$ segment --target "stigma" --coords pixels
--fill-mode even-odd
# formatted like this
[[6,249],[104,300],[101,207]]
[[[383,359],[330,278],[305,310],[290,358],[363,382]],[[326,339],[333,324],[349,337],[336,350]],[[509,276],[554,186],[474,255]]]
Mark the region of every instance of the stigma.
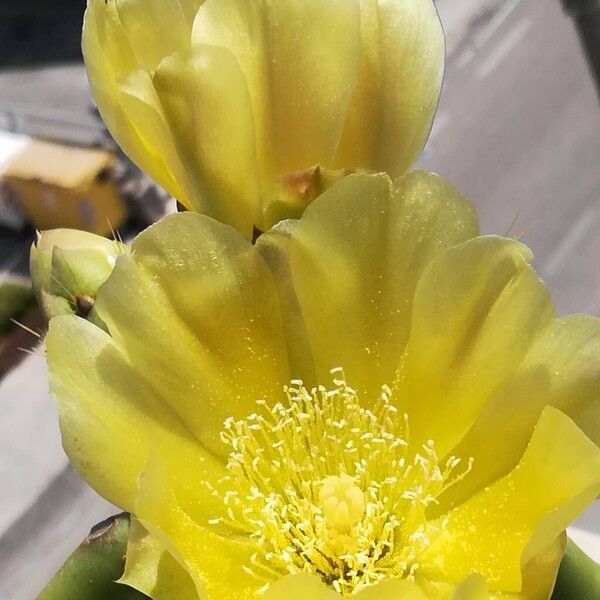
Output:
[[318,575],[325,583],[345,598],[384,579],[413,578],[419,567],[419,556],[429,548],[440,531],[439,523],[434,526],[427,519],[427,507],[436,502],[438,497],[470,471],[471,461],[461,468],[461,460],[452,456],[440,462],[432,439],[419,448],[411,448],[408,416],[393,406],[391,388],[384,386],[378,399],[360,402],[355,390],[347,384],[342,369],[334,369],[332,390],[321,386],[308,390],[299,380],[284,389],[285,401],[273,404],[259,400],[258,411],[241,420],[227,419],[220,439],[229,448],[228,475],[215,485],[207,484],[223,501],[223,514],[211,520],[211,524],[221,524],[254,540],[257,550],[244,570],[264,583],[263,589],[284,575],[306,573]]
[[340,476],[329,476],[323,482],[319,494],[319,505],[322,511],[326,526],[332,531],[347,535],[362,518],[365,510],[365,496],[363,491],[357,486],[353,477],[345,474]]

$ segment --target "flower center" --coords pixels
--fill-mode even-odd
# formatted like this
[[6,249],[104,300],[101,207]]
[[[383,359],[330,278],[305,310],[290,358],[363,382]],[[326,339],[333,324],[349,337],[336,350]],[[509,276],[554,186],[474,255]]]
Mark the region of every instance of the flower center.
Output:
[[410,447],[408,419],[391,402],[391,390],[385,385],[379,398],[368,407],[361,405],[354,390],[347,385],[342,370],[333,370],[335,387],[331,391],[321,386],[309,391],[298,380],[285,388],[286,402],[271,406],[259,400],[260,411],[240,421],[227,419],[221,438],[230,449],[227,476],[215,486],[208,484],[224,501],[224,516],[211,520],[213,524],[222,523],[254,539],[257,550],[244,570],[267,584],[287,574],[313,573],[344,597],[387,578],[412,578],[417,570],[420,554],[428,548],[443,526],[427,522],[426,510],[442,493],[468,473],[471,462],[463,469],[457,469],[461,461],[453,456],[440,463],[432,440],[416,450]]

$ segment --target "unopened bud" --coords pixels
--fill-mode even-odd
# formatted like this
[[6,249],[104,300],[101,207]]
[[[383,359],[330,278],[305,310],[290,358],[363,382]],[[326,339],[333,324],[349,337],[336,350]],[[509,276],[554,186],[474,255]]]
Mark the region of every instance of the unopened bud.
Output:
[[96,295],[100,287],[112,273],[118,257],[129,251],[125,244],[82,231],[66,229],[58,229],[40,233],[31,250],[31,268],[32,282],[41,308],[48,319],[63,314],[75,314],[87,319],[93,311]]

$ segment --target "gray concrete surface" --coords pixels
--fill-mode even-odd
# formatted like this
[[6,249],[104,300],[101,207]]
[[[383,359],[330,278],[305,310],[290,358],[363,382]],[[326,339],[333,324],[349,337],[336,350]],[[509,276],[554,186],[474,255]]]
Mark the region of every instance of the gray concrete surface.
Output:
[[70,466],[65,465],[48,486],[41,490],[35,501],[11,527],[0,537],[0,597],[4,600],[33,600],[43,588],[53,573],[60,568],[66,558],[88,533],[93,525],[120,511],[98,497],[77,475]]
[[119,511],[96,494],[80,479],[70,467],[61,446],[56,410],[48,394],[47,372],[43,351],[39,347],[35,354],[29,355],[22,364],[0,381],[0,487],[0,600],[32,600],[41,590],[51,575],[85,536],[93,524]]
[[91,112],[93,107],[86,75],[80,62],[35,65],[0,71],[0,128],[85,145],[99,144],[103,139],[102,125]]
[[476,203],[484,232],[504,233],[516,218],[513,233],[523,232],[523,238],[536,253],[536,266],[550,287],[560,313],[585,312],[600,314],[600,273],[597,267],[600,253],[600,106],[571,22],[562,12],[558,0],[437,0],[442,20],[449,23],[448,63],[443,94],[431,139],[419,165],[443,174]]
[[68,464],[61,447],[60,440],[56,435],[56,411],[52,403],[48,401],[48,388],[45,359],[40,349],[38,354],[29,356],[19,368],[9,373],[0,385],[0,404],[2,412],[2,436],[0,436],[0,481],[12,483],[5,486],[0,497],[0,540],[11,527],[36,501],[41,490],[47,488]]
[[[443,174],[476,203],[485,232],[505,233],[513,222],[512,234],[519,233],[536,253],[536,265],[551,288],[560,313],[582,311],[600,314],[600,168],[600,107],[570,21],[561,12],[558,0],[438,0],[437,4],[446,28],[448,43],[448,67],[440,109],[430,142],[418,165]],[[0,592],[1,600],[30,600],[92,523],[108,515],[113,509],[86,487],[68,467],[60,449],[56,415],[47,393],[42,359],[33,357],[8,379],[0,382]],[[32,66],[0,72],[0,107],[25,107],[27,111],[81,122],[83,131],[90,122],[86,113],[89,97],[81,64],[64,64],[48,67]],[[578,522],[573,535],[600,559],[596,535],[600,530],[600,510],[593,508]]]

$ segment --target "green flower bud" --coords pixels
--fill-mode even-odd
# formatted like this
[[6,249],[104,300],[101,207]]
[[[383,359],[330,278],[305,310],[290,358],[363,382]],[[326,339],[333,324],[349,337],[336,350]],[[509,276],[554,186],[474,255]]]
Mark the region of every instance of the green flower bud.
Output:
[[84,318],[91,318],[93,311],[95,298],[99,288],[111,274],[118,257],[128,252],[127,246],[120,242],[107,239],[87,232],[67,229],[58,229],[40,233],[31,250],[31,273],[33,286],[40,306],[48,319],[64,314],[76,314]]

